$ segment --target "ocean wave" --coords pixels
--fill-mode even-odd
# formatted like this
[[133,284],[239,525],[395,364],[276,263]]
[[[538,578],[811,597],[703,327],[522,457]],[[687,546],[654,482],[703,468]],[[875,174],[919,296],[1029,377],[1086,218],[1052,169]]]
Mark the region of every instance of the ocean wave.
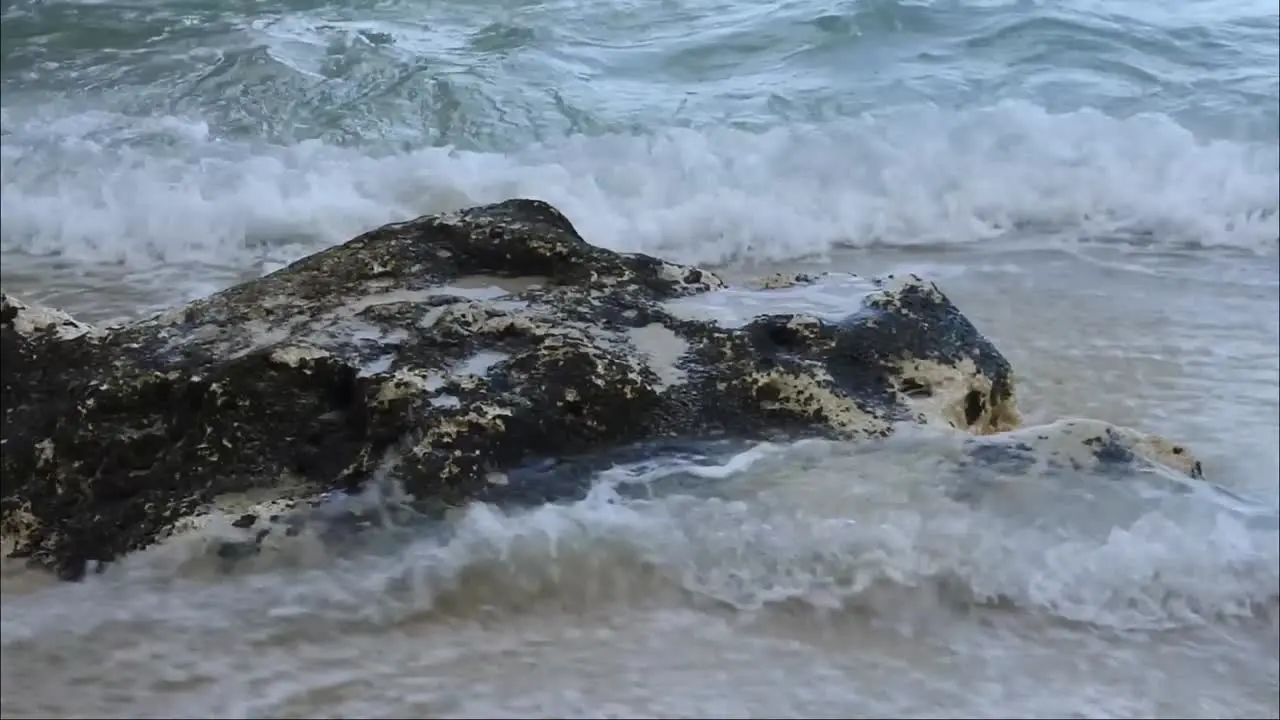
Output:
[[590,242],[620,250],[652,253],[677,261],[709,264],[819,257],[837,247],[944,245],[1002,241],[1069,247],[1082,239],[1113,238],[1115,243],[1171,249],[1222,248],[1274,256],[1280,231],[1280,149],[1273,145],[1203,140],[1161,115],[1116,119],[1091,110],[1057,115],[1029,104],[1006,103],[976,111],[952,111],[930,106],[902,108],[831,123],[792,126],[763,131],[671,129],[646,135],[579,136],[510,153],[480,153],[438,147],[388,155],[313,141],[285,147],[211,139],[207,125],[163,117],[145,121],[104,113],[25,121],[6,114],[7,135],[0,150],[2,250],[138,268],[176,262],[207,262],[227,265],[284,262],[351,237],[380,223],[515,196],[539,197],[563,209]]
[[[104,625],[140,622],[217,628],[232,612],[243,632],[293,632],[316,623],[337,634],[436,618],[521,613],[545,606],[578,611],[685,603],[711,610],[869,614],[887,623],[907,623],[975,609],[1022,612],[1119,631],[1161,631],[1223,623],[1276,626],[1280,589],[1275,518],[1241,513],[1235,501],[1220,503],[1213,495],[1157,492],[1149,482],[1117,483],[1112,479],[1026,478],[985,502],[957,502],[939,489],[938,462],[957,439],[936,432],[869,449],[815,441],[749,449],[713,467],[702,463],[618,467],[583,501],[509,513],[481,504],[462,511],[444,526],[401,526],[367,536],[357,552],[338,552],[308,534],[286,539],[231,572],[212,557],[219,531],[215,524],[128,559],[78,586],[57,585],[58,603],[41,603],[41,591],[5,599],[3,643],[9,644],[56,627],[59,632],[89,633]],[[646,500],[624,500],[616,481],[654,480],[696,469],[693,487],[711,485],[711,493],[689,493],[687,485]],[[93,602],[94,613],[79,613],[78,602]]]
[[0,153],[0,247],[6,254],[143,271],[165,265],[207,264],[241,275],[273,267],[391,220],[519,195],[541,197],[564,209],[592,243],[709,265],[819,258],[834,249],[1008,242],[1071,248],[1083,240],[1149,250],[1219,248],[1271,256],[1277,249],[1280,148],[1275,138],[1274,7],[1242,5],[1199,25],[1151,6],[882,0],[834,8],[799,0],[758,7],[702,2],[659,10],[587,3],[319,2],[150,5],[12,0],[3,4],[5,38]]

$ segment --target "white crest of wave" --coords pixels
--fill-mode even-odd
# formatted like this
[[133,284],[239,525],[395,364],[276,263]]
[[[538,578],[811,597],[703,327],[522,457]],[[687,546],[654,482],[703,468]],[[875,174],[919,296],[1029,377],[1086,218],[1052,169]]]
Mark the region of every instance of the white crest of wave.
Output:
[[1076,236],[1145,231],[1154,244],[1225,246],[1271,255],[1279,237],[1280,155],[1274,145],[1202,141],[1161,115],[1116,119],[1091,111],[1052,115],[1034,106],[1010,103],[968,112],[913,107],[850,120],[752,133],[731,129],[671,129],[649,136],[578,137],[509,154],[464,152],[442,147],[386,156],[312,141],[289,147],[251,145],[209,137],[204,126],[165,119],[141,121],[98,114],[49,122],[7,113],[0,172],[3,249],[144,267],[183,261],[236,265],[292,259],[387,221],[515,196],[543,197],[565,211],[590,241],[620,250],[649,252],[682,262],[716,263],[743,258],[778,260],[822,254],[836,245],[978,242],[1027,230]]
[[[40,593],[5,600],[5,643],[54,627],[61,632],[91,632],[105,623],[170,622],[183,626],[217,626],[233,611],[245,628],[267,633],[320,620],[333,630],[391,625],[434,614],[472,616],[521,612],[547,604],[583,612],[613,605],[687,602],[753,612],[783,605],[821,612],[864,612],[887,621],[910,623],[977,602],[1124,630],[1154,630],[1270,617],[1280,596],[1280,541],[1275,524],[1257,524],[1202,495],[1177,495],[1191,511],[1139,496],[1150,494],[1104,478],[1083,491],[1112,510],[1128,501],[1131,520],[1092,530],[1065,511],[1053,514],[1062,496],[1059,488],[1037,489],[1035,483],[1071,483],[1073,478],[1028,478],[1016,492],[1041,496],[1017,513],[999,512],[997,503],[962,504],[941,493],[936,464],[949,439],[914,464],[899,451],[918,452],[918,442],[879,458],[820,442],[752,449],[724,462],[722,473],[703,466],[702,477],[730,483],[712,497],[678,494],[624,503],[607,482],[579,502],[508,513],[483,505],[472,506],[451,520],[446,534],[414,532],[377,551],[334,555],[302,536],[232,571],[210,571],[209,536],[189,536],[127,559],[82,586],[41,591],[61,593],[55,602],[42,601]],[[897,476],[864,477],[857,466],[906,468]],[[656,479],[673,469],[659,465],[644,472]],[[93,604],[94,612],[77,611],[80,602]]]

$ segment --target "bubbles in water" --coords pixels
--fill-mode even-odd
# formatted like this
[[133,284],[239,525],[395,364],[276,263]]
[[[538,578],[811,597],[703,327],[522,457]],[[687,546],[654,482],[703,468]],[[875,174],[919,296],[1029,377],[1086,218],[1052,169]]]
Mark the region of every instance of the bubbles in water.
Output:
[[1045,243],[1057,231],[1072,239],[1132,232],[1166,247],[1217,245],[1272,255],[1278,232],[1276,147],[1223,142],[1203,143],[1159,116],[1117,120],[1087,111],[1053,116],[1031,106],[1010,104],[960,113],[910,107],[875,117],[752,133],[727,129],[663,131],[650,136],[579,137],[506,155],[433,148],[392,156],[310,142],[284,148],[209,140],[198,128],[160,119],[151,127],[172,137],[176,149],[107,146],[91,138],[93,129],[114,122],[110,116],[88,116],[51,123],[11,121],[1,157],[3,249],[139,267],[186,261],[230,265],[291,259],[391,220],[514,196],[539,196],[563,209],[589,241],[624,251],[644,251],[683,262],[769,261],[823,254],[835,246],[971,243],[1036,232]]
[[[680,597],[746,611],[796,603],[834,611],[860,608],[890,613],[909,598],[932,598],[943,606],[1001,603],[1066,619],[1122,628],[1157,628],[1255,617],[1279,596],[1275,527],[1251,527],[1245,518],[1207,496],[1165,495],[1144,498],[1124,481],[1028,475],[1009,488],[992,486],[979,501],[958,502],[949,497],[950,433],[937,433],[855,450],[824,442],[750,448],[715,466],[697,458],[616,466],[581,502],[507,511],[484,505],[469,507],[441,526],[416,524],[395,532],[355,553],[335,553],[306,535],[272,545],[267,556],[232,569],[232,576],[172,575],[189,562],[182,555],[210,553],[208,540],[196,535],[124,561],[97,582],[129,594],[160,584],[183,595],[199,590],[201,604],[242,593],[246,582],[268,592],[250,603],[269,602],[271,618],[334,613],[350,622],[396,623],[425,612],[469,613],[488,607],[505,613],[545,601],[582,607]],[[1112,529],[1089,529],[1061,503],[1059,483],[1085,482],[1094,504],[1131,507]],[[1000,494],[1015,491],[1044,499],[1002,506]],[[142,617],[157,610],[147,601],[130,612]],[[1191,498],[1198,512],[1179,512],[1177,503]],[[633,488],[658,482],[648,498]],[[215,526],[204,537],[219,537]]]
[[[1054,623],[1083,623],[1114,632],[1180,631],[1204,626],[1276,624],[1277,531],[1249,527],[1227,509],[1174,518],[1163,503],[1186,494],[1141,496],[1121,481],[1080,478],[1101,503],[1128,502],[1134,519],[1101,534],[1076,529],[1071,522],[1043,525],[1041,515],[1007,512],[997,503],[954,501],[946,490],[960,434],[938,429],[870,446],[811,441],[790,446],[762,445],[733,453],[712,464],[693,452],[618,464],[579,502],[508,511],[481,504],[459,511],[442,524],[396,522],[394,513],[352,553],[305,533],[275,545],[255,561],[210,575],[205,557],[219,534],[215,526],[128,558],[87,582],[5,596],[0,639],[9,654],[36,642],[47,651],[65,641],[89,648],[112,647],[118,634],[159,638],[148,647],[190,663],[183,637],[227,644],[226,652],[250,653],[258,679],[269,656],[309,656],[307,672],[266,681],[278,699],[258,695],[235,715],[264,713],[281,703],[307,703],[334,683],[363,682],[384,672],[365,646],[371,637],[395,656],[412,646],[420,662],[448,665],[451,678],[467,674],[457,663],[506,641],[525,650],[546,645],[528,623],[554,634],[561,663],[573,642],[555,617],[578,618],[563,627],[610,627],[588,646],[607,643],[635,663],[654,655],[626,640],[660,614],[697,610],[699,637],[725,652],[745,653],[737,678],[798,640],[750,650],[755,637],[749,626],[724,627],[718,641],[706,634],[725,618],[764,618],[785,637],[804,632],[806,616],[852,643],[861,619],[922,647],[866,656],[861,672],[924,672],[935,693],[946,674],[922,670],[928,658],[907,655],[963,652],[978,664],[999,663],[1031,631],[1036,643],[1077,643],[1090,636],[1055,636]],[[533,690],[486,693],[476,686],[466,702],[536,702],[566,706]],[[329,654],[359,645],[360,673],[317,674]],[[1051,516],[1058,487],[1036,487],[1072,478],[1026,476],[1023,491],[1044,494],[1048,502],[1021,506]],[[392,488],[377,486],[367,498],[341,499],[330,511],[400,502]],[[192,678],[210,677],[217,654],[191,668]],[[344,702],[407,702],[341,692]],[[977,611],[992,624],[986,631],[960,620]],[[618,490],[645,482],[657,484],[652,495]],[[483,645],[461,639],[491,625]],[[441,690],[429,694],[432,703],[462,700]],[[402,659],[384,669],[392,677],[406,677]],[[697,693],[686,687],[677,703],[686,709]],[[650,642],[672,642],[669,627]]]

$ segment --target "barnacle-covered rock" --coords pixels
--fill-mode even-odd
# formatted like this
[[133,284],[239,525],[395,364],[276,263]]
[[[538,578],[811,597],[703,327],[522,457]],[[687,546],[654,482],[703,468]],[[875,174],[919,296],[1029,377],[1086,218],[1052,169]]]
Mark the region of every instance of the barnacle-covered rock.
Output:
[[866,279],[841,274],[768,279],[762,287],[730,288],[711,272],[589,245],[560,212],[540,201],[513,200],[381,227],[264,277],[131,325],[102,331],[4,295],[0,320],[3,444],[0,530],[16,553],[75,578],[87,565],[142,548],[216,510],[246,513],[236,524],[260,541],[273,520],[335,493],[360,490],[391,452],[402,487],[421,509],[441,509],[475,501],[551,501],[574,489],[507,482],[508,474],[537,462],[668,441],[818,436],[848,438],[886,436],[900,422],[944,424],[982,435],[1016,427],[1012,372],[1006,360],[933,284],[913,276]]

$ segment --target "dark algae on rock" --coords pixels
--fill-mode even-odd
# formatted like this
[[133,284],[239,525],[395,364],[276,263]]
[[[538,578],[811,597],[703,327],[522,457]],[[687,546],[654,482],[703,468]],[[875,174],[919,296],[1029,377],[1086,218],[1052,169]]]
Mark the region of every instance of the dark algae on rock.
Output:
[[[417,505],[440,509],[475,501],[512,502],[554,500],[571,491],[509,482],[508,477],[533,461],[676,440],[886,436],[900,421],[945,424],[980,435],[1012,430],[1018,423],[1010,364],[933,284],[912,276],[867,280],[839,318],[790,312],[730,324],[688,311],[687,301],[730,291],[716,274],[643,255],[617,253],[586,243],[562,214],[542,201],[514,200],[381,227],[264,277],[131,325],[103,330],[5,295],[0,323],[0,378],[3,382],[2,529],[8,551],[74,579],[90,566],[151,545],[192,520],[216,511],[237,513],[239,526],[261,541],[283,508],[317,502],[328,493],[358,491],[394,452],[397,478]],[[824,277],[773,278],[751,292],[764,294]]]

